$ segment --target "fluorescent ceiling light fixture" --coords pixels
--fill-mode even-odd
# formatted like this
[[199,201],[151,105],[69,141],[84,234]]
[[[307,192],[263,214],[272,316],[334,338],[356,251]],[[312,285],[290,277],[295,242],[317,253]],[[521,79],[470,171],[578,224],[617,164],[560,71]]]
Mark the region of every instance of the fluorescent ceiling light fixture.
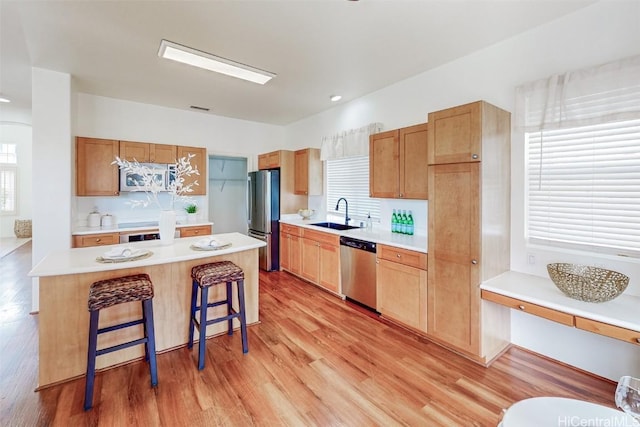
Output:
[[174,43],[163,39],[161,42],[158,56],[193,66],[260,84],[264,84],[277,75],[275,74],[204,52]]
[[332,102],[336,102],[340,100],[341,100],[342,96],[340,95],[332,95],[331,94],[330,99]]
[[12,101],[9,98],[4,95],[0,93],[0,102],[5,103],[9,103]]

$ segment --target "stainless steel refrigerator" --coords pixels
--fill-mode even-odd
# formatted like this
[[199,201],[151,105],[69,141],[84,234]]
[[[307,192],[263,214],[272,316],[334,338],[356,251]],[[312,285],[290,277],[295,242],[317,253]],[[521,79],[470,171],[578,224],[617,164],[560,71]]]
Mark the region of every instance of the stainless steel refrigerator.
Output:
[[255,172],[249,172],[248,177],[248,235],[266,242],[267,246],[259,249],[259,265],[262,270],[271,271],[279,269],[279,230],[280,208],[280,170],[262,170]]

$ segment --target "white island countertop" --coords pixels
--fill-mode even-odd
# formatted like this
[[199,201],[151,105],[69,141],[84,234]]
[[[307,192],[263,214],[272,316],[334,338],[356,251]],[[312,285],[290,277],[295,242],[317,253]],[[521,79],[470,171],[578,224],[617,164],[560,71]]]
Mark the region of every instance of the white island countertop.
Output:
[[[221,241],[231,242],[231,246],[222,249],[210,251],[193,250],[190,245],[208,236],[203,236],[180,238],[176,238],[171,245],[162,245],[160,240],[151,240],[114,245],[67,249],[53,251],[46,256],[29,272],[29,276],[35,277],[54,276],[106,271],[184,261],[234,253],[266,246],[266,242],[238,233],[226,233],[209,236]],[[107,263],[98,262],[96,259],[110,250],[119,247],[128,247],[134,249],[146,249],[151,251],[152,255],[146,258],[131,261]]]
[[330,222],[343,223],[345,219],[337,220],[329,216],[326,218],[313,218],[308,220],[304,220],[300,218],[281,218],[280,223],[293,225],[310,229],[353,238],[406,249],[424,253],[427,253],[427,235],[406,235],[397,233],[393,233],[388,230],[383,230],[379,228],[379,224],[374,224],[372,231],[365,228],[358,228],[347,230],[340,230],[321,227],[311,225],[315,223],[330,221]]

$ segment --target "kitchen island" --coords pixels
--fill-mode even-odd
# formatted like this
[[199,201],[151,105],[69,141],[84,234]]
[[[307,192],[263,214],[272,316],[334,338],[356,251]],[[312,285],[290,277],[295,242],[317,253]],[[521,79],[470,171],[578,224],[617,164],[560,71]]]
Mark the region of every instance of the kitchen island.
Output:
[[[184,346],[188,340],[191,281],[190,272],[194,265],[225,260],[231,261],[244,270],[247,324],[258,323],[258,249],[266,243],[238,233],[214,234],[215,239],[232,243],[229,247],[211,251],[195,250],[190,246],[204,237],[176,238],[173,244],[164,246],[157,240],[146,241],[117,245],[59,250],[49,254],[30,271],[29,276],[39,277],[39,389],[85,375],[88,342],[89,314],[87,305],[89,289],[92,282],[133,274],[147,273],[155,286],[153,303],[157,352],[163,352]],[[100,327],[141,317],[140,303],[128,303],[102,310],[100,317]],[[96,367],[102,369],[141,359],[144,355],[144,346],[136,346],[98,357]],[[150,250],[151,256],[130,261],[105,263],[96,260],[110,250],[123,247]],[[141,337],[142,325],[106,334],[98,339],[98,347],[102,348]],[[226,331],[226,321],[207,327],[207,336],[220,334]],[[223,299],[223,286],[210,290],[210,301]],[[225,310],[222,306],[211,310]],[[238,302],[234,294],[234,306]]]

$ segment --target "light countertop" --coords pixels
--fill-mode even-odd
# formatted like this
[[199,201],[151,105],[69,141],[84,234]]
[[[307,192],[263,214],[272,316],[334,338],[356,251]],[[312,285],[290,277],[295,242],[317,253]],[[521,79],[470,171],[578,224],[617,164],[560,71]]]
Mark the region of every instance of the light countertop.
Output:
[[[123,232],[127,233],[130,232],[135,232],[145,230],[159,230],[157,225],[120,228],[119,228],[117,224],[107,227],[97,226],[99,227],[90,227],[84,226],[78,227],[73,230],[72,235],[82,235],[106,233]],[[198,222],[196,223],[180,223],[176,224],[176,228],[200,226],[213,225],[213,222]]]
[[395,233],[375,227],[379,224],[374,224],[373,229],[369,230],[362,228],[347,230],[337,230],[310,225],[314,223],[330,221],[343,224],[344,220],[337,220],[333,217],[323,218],[322,217],[305,220],[299,218],[284,218],[280,219],[280,223],[293,225],[315,230],[363,240],[397,247],[420,252],[427,253],[427,235],[407,235]]
[[567,296],[560,291],[549,278],[512,271],[508,271],[481,284],[481,289],[560,311],[573,315],[582,317],[640,332],[640,297],[624,294],[610,301],[602,303],[593,303],[576,300]]
[[[160,240],[151,240],[114,245],[77,248],[53,251],[46,256],[29,272],[29,276],[36,277],[65,275],[114,270],[176,262],[227,254],[258,248],[266,245],[265,242],[236,232],[234,233],[215,234],[216,239],[231,242],[230,247],[212,251],[200,251],[191,249],[190,245],[207,236],[202,236],[182,238],[176,238],[172,245],[162,245]],[[95,260],[115,247],[129,247],[133,249],[147,249],[152,252],[152,256],[142,259],[124,262],[110,263],[102,263]]]

